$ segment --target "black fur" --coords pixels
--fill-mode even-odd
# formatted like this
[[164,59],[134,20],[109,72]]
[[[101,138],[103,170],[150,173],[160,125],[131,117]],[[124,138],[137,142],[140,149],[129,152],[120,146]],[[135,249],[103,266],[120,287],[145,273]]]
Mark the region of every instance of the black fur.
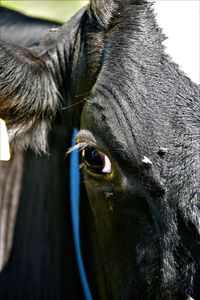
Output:
[[[151,5],[147,1],[137,0],[113,0],[97,1],[93,0],[85,11],[84,9],[58,31],[47,36],[37,49],[31,50],[22,50],[0,44],[0,52],[15,67],[13,72],[33,80],[34,87],[40,77],[48,88],[44,90],[44,103],[40,100],[41,86],[34,95],[33,87],[24,80],[19,81],[19,87],[16,91],[9,79],[10,66],[1,64],[0,113],[8,122],[11,139],[13,130],[31,120],[31,129],[26,132],[25,128],[14,136],[20,145],[19,136],[27,134],[28,144],[37,149],[44,149],[44,139],[37,127],[44,121],[48,126],[58,109],[59,98],[56,89],[62,97],[62,104],[68,113],[63,116],[64,110],[60,113],[62,117],[67,117],[68,139],[70,139],[72,127],[76,125],[89,131],[94,137],[98,147],[111,158],[113,169],[113,176],[96,176],[85,168],[82,198],[82,236],[84,255],[94,299],[188,299],[192,296],[195,300],[200,299],[199,277],[200,271],[199,181],[200,175],[199,150],[200,127],[199,98],[199,87],[191,81],[165,53],[162,43],[165,37],[157,25]],[[145,155],[153,164],[148,166],[143,161]],[[23,90],[29,94],[28,104],[23,97]],[[28,114],[31,106],[31,113],[25,118],[23,114],[24,107]],[[14,99],[19,95],[23,103]],[[165,153],[159,154],[164,147]],[[32,138],[37,134],[37,139]]]
[[[9,95],[13,96],[13,100],[25,101],[24,105],[17,104],[5,115],[5,107],[0,109],[1,113],[6,119],[11,130],[10,134],[18,128],[25,128],[20,132],[16,132],[17,139],[12,148],[12,158],[10,162],[0,162],[0,247],[4,249],[3,258],[0,250],[0,269],[4,265],[3,269],[0,273],[0,299],[5,300],[39,300],[84,299],[77,269],[72,234],[69,197],[69,179],[67,169],[68,162],[65,158],[66,149],[70,146],[70,135],[69,116],[67,110],[57,114],[49,135],[48,154],[42,154],[40,149],[45,149],[46,138],[38,127],[42,128],[41,124],[45,123],[45,128],[50,127],[48,118],[53,119],[48,113],[43,102],[45,93],[51,95],[53,84],[48,91],[36,75],[34,86],[39,88],[34,90],[31,74],[35,74],[33,68],[40,70],[39,77],[44,79],[50,74],[42,75],[42,70],[47,70],[46,64],[36,56],[41,55],[43,50],[38,48],[33,52],[19,47],[19,45],[34,47],[40,43],[40,38],[48,33],[51,28],[59,24],[50,22],[44,28],[39,20],[19,15],[14,12],[1,8],[0,17],[4,32],[4,40],[8,41],[17,46],[12,46],[2,42],[2,49],[12,49],[10,59],[20,57],[13,63],[5,64],[5,60],[1,62],[3,68],[9,67],[14,75],[7,81],[1,81],[5,88],[12,87],[16,95],[9,91]],[[40,157],[29,149],[23,153],[17,149],[27,145],[27,141],[40,152]],[[19,98],[21,90],[12,84],[14,82],[28,88],[33,93],[26,96],[21,88],[23,98]],[[38,120],[33,120],[39,125],[31,129],[26,126],[32,123],[33,114],[40,116]],[[3,100],[7,99],[7,105],[10,100],[1,89]],[[9,54],[1,53],[8,63]],[[37,93],[38,97],[35,104],[28,102],[34,99]],[[39,35],[33,28],[37,25],[40,30]],[[24,69],[28,74],[16,74]],[[20,40],[22,30],[23,41]],[[45,112],[40,111],[43,106]],[[10,27],[11,22],[15,26]],[[11,38],[11,27],[12,29],[12,41]],[[52,100],[48,98],[47,102]]]
[[[97,262],[96,271],[101,279],[98,283],[100,287],[102,299],[186,299],[190,296],[200,300],[199,279],[199,270],[200,262],[197,254],[199,250],[199,177],[200,173],[199,152],[199,87],[186,77],[164,52],[162,42],[165,38],[156,23],[151,5],[144,1],[115,1],[119,8],[110,17],[110,9],[106,10],[110,21],[104,28],[104,48],[101,54],[101,67],[82,117],[81,127],[90,131],[97,141],[97,148],[103,149],[112,158],[114,174],[112,179],[92,176],[89,171],[85,171],[85,184],[94,216],[94,230],[98,236],[92,239],[96,245],[93,254]],[[101,31],[105,11],[99,16],[102,4],[95,3],[98,16]],[[142,161],[144,155],[153,162],[151,167],[146,168]],[[158,153],[161,147],[168,149],[165,156],[161,159]],[[108,200],[106,194],[113,195]],[[93,51],[93,60],[97,59]],[[190,235],[195,235],[190,242]]]

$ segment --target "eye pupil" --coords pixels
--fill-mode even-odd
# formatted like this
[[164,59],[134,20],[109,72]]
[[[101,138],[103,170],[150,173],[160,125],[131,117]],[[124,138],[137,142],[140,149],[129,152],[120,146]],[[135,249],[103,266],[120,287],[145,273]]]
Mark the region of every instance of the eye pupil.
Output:
[[107,158],[106,161],[109,160],[106,155],[102,153],[102,152],[91,146],[88,146],[82,150],[82,160],[85,164],[87,168],[91,171],[95,173],[101,174],[105,173],[109,173],[111,172],[110,167],[109,169],[110,171],[108,172],[104,172],[105,168],[105,158]]
[[87,147],[85,150],[85,158],[86,162],[87,162],[91,165],[93,166],[100,167],[104,164],[104,159],[103,155],[100,155],[100,151],[99,153],[95,148],[91,147]]
[[90,170],[95,172],[98,173],[102,173],[102,171],[104,167],[104,157],[98,150],[93,147],[89,147],[89,146],[84,149],[83,148],[82,157],[83,161]]

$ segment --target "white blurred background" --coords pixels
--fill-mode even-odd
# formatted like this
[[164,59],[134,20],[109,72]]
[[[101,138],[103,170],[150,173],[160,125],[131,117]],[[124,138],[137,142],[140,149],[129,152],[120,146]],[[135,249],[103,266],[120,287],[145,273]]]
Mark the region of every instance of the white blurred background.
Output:
[[200,0],[158,0],[154,2],[155,11],[157,14],[157,20],[159,24],[168,38],[165,42],[167,54],[170,54],[174,61],[179,64],[180,68],[196,83],[200,83]]

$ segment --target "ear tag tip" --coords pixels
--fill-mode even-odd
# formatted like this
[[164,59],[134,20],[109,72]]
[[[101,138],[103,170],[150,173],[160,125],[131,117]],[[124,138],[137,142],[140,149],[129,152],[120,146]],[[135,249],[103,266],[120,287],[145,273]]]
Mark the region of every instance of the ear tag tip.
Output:
[[0,161],[9,161],[11,157],[10,153],[10,149],[9,142],[8,132],[5,121],[4,120],[0,118]]

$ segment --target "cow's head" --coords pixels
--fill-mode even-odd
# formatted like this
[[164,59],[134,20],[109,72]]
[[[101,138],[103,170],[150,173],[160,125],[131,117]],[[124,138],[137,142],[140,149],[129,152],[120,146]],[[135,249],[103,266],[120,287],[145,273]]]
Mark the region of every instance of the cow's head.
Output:
[[84,181],[92,213],[91,220],[88,230],[92,230],[93,248],[92,252],[93,262],[91,268],[97,274],[96,279],[100,292],[100,299],[185,299],[190,296],[195,296],[197,292],[194,287],[198,281],[199,247],[199,204],[197,200],[198,178],[199,168],[198,153],[197,98],[197,88],[184,75],[165,53],[162,44],[164,37],[155,20],[151,5],[143,1],[91,1],[85,28],[84,37],[86,48],[88,74],[94,74],[92,90],[88,93],[82,113],[80,131],[76,139],[82,153]]
[[[15,69],[22,72],[22,78],[13,77],[15,84],[8,82],[4,85],[10,71],[6,65],[1,64],[0,101],[4,97],[0,111],[7,120],[11,128],[25,131],[28,142],[39,147],[42,137],[38,139],[38,128],[41,137],[56,111],[58,106],[57,87],[67,101],[68,115],[73,114],[73,125],[80,126],[77,143],[82,152],[84,183],[82,189],[86,188],[87,195],[82,206],[88,233],[84,254],[89,256],[88,271],[98,287],[100,299],[185,299],[190,296],[197,297],[200,292],[198,287],[199,277],[199,254],[200,250],[199,231],[199,204],[197,200],[199,184],[199,154],[198,150],[199,120],[198,89],[178,68],[164,52],[162,44],[164,37],[155,20],[151,5],[141,0],[111,0],[97,1],[93,0],[86,11],[80,13],[57,33],[51,44],[49,38],[43,46],[49,49],[37,55],[19,50],[17,60],[11,48],[0,45],[2,50],[0,58],[9,56]],[[26,77],[30,75],[34,79],[32,87]],[[24,108],[25,96],[29,99]],[[74,115],[72,107],[78,107]],[[30,126],[26,128],[26,120]]]

